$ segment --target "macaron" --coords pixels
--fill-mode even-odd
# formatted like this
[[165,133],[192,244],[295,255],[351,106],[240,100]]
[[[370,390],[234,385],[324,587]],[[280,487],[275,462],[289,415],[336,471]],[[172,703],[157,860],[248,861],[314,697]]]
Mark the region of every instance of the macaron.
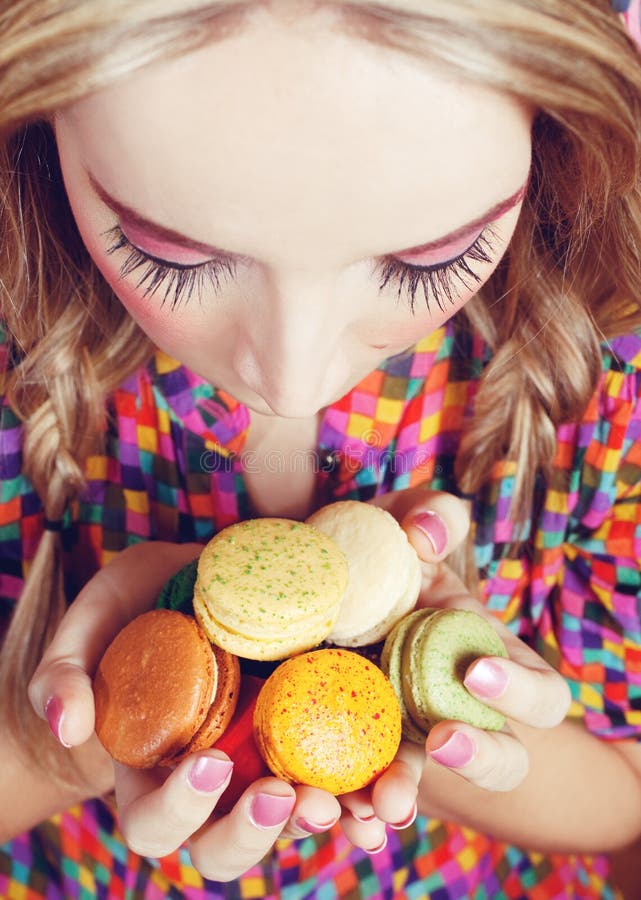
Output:
[[314,786],[338,795],[365,787],[386,769],[395,757],[401,738],[401,713],[395,693],[388,679],[377,666],[351,650],[328,648],[302,654],[283,662],[269,677],[259,693],[254,714],[254,732],[258,748],[269,768],[275,775],[289,782]]
[[367,503],[347,500],[334,503],[322,507],[305,521],[329,536],[345,554],[349,568],[349,580],[337,620],[328,635],[328,641],[338,646],[353,647],[367,645],[384,639],[398,621],[414,608],[420,591],[422,571],[418,556],[395,518],[385,510]]
[[140,768],[174,764],[186,754],[212,745],[220,735],[232,716],[236,704],[240,676],[238,662],[232,655],[212,646],[194,619],[175,611],[160,609],[141,614],[117,634],[100,661],[93,682],[96,716],[96,734],[114,760],[131,767]]
[[264,518],[244,521],[225,528],[208,543],[199,557],[193,599],[195,616],[211,642],[238,656],[256,660],[278,660],[308,650],[324,640],[336,621],[348,579],[348,567],[344,554],[330,538],[311,525],[281,518]]
[[467,669],[476,658],[487,656],[507,658],[508,654],[503,642],[489,621],[473,611],[456,609],[436,610],[427,608],[415,611],[397,624],[387,637],[381,656],[381,667],[387,674],[399,700],[403,717],[403,734],[406,739],[419,743],[423,742],[431,727],[438,722],[451,719],[461,721],[485,730],[499,730],[505,725],[505,717],[484,704],[469,693],[462,682]]
[[212,747],[226,732],[236,708],[239,697],[241,684],[241,676],[239,658],[215,645],[211,645],[215,661],[216,677],[216,690],[204,721],[187,745],[170,760],[172,764],[195,752]]

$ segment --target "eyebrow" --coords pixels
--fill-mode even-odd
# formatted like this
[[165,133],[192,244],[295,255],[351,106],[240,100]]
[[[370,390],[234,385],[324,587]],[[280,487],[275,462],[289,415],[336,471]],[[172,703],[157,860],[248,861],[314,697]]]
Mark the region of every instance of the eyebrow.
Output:
[[[112,197],[89,171],[89,180],[94,190],[100,198],[119,218],[123,225],[129,223],[145,231],[149,236],[159,240],[164,240],[184,249],[189,249],[207,255],[242,259],[243,255],[224,250],[214,246],[195,241],[176,231],[147,219],[134,209]],[[504,215],[518,204],[525,196],[528,183],[528,179],[524,184],[510,196],[494,205],[480,216],[448,234],[428,243],[398,250],[386,255],[404,254],[417,254],[429,251],[437,251],[456,241],[466,237]]]
[[528,180],[521,187],[510,196],[494,205],[483,214],[465,225],[434,241],[395,252],[399,254],[418,254],[428,251],[437,251],[480,230],[487,225],[504,215],[518,204],[525,196],[527,190]]
[[134,209],[112,197],[90,172],[88,172],[89,180],[93,188],[102,201],[119,217],[121,224],[131,224],[143,230],[151,237],[169,242],[183,249],[189,249],[205,255],[241,258],[241,254],[235,254],[210,245],[195,241],[169,228],[154,222],[144,217]]

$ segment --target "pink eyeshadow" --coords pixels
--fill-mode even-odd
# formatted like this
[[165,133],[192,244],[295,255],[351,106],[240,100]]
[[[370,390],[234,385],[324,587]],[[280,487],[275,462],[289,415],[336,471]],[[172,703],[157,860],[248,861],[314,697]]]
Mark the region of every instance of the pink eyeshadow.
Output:
[[438,246],[438,249],[430,250],[418,250],[415,252],[408,251],[395,254],[395,258],[416,265],[436,265],[443,264],[461,255],[472,246],[482,233],[483,229],[475,231],[469,236],[464,239],[458,238]]
[[121,218],[120,226],[127,239],[138,249],[145,254],[180,266],[192,266],[204,263],[212,259],[212,255],[207,255],[192,248],[184,247],[170,241],[153,236],[142,227]]

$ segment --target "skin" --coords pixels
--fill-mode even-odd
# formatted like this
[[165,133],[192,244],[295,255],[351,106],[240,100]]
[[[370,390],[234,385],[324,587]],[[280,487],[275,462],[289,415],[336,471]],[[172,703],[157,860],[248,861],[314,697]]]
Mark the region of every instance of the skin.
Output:
[[[371,266],[379,258],[431,242],[466,224],[519,189],[527,179],[530,162],[530,112],[508,98],[447,80],[418,60],[345,36],[327,15],[306,16],[287,24],[263,11],[240,33],[181,59],[148,70],[78,104],[56,118],[56,130],[67,191],[85,243],[123,303],[158,346],[260,414],[304,418],[336,400],[387,357],[408,348],[463,306],[477,287],[458,288],[442,310],[418,297],[414,316],[392,285],[380,293]],[[201,295],[176,308],[136,289],[137,277],[119,278],[126,252],[107,256],[110,239],[103,236],[118,220],[90,185],[88,171],[111,196],[186,237],[240,257],[235,280],[225,277],[219,295],[207,284]],[[506,247],[518,216],[518,206],[495,223],[496,245],[492,263],[473,267],[486,280]],[[207,253],[189,254],[170,242],[155,243],[136,232],[139,247],[174,262],[207,260]],[[417,264],[441,264],[465,250],[477,236],[475,232],[439,250],[413,257]],[[416,109],[429,111],[418,124]]]
[[[293,418],[303,430],[316,415],[385,358],[412,345],[463,306],[479,286],[455,285],[451,301],[417,298],[414,315],[393,287],[380,292],[371,267],[385,255],[436,265],[465,249],[476,235],[436,252],[409,255],[405,250],[439,240],[518,191],[528,177],[531,113],[507,97],[451,80],[419,60],[359,40],[340,31],[328,12],[285,20],[265,11],[254,14],[242,30],[185,58],[147,70],[66,110],[55,122],[66,186],[81,233],[94,259],[131,314],[159,346],[251,407],[254,423],[266,419],[284,429]],[[487,701],[512,719],[510,732],[491,735],[454,723],[443,723],[431,732],[426,749],[403,746],[397,760],[372,788],[340,798],[266,778],[249,789],[231,813],[212,824],[209,818],[225,785],[208,793],[193,791],[187,775],[194,760],[185,760],[171,775],[117,770],[115,781],[124,835],[134,850],[160,856],[189,840],[194,865],[210,879],[233,879],[260,859],[279,835],[298,835],[340,819],[345,833],[357,845],[373,852],[383,841],[385,821],[402,827],[411,817],[417,798],[422,812],[460,821],[504,838],[545,849],[602,849],[630,839],[641,829],[637,757],[604,745],[564,721],[569,699],[566,683],[533,652],[504,632],[512,659],[500,662],[508,682],[501,696]],[[73,605],[33,680],[30,699],[40,716],[52,694],[62,699],[64,713],[56,734],[75,748],[92,735],[93,705],[88,675],[112,635],[140,610],[147,608],[167,573],[157,569],[158,550],[141,545],[125,552],[90,582]],[[104,234],[118,219],[91,184],[88,171],[107,193],[151,220],[194,241],[241,257],[236,279],[174,308],[136,288],[136,276],[120,277],[125,251],[110,255]],[[410,491],[380,499],[402,524],[424,563],[423,604],[481,608],[441,560],[464,539],[468,525],[466,508],[452,496]],[[494,222],[492,260],[470,265],[486,281],[507,245],[518,218],[518,204]],[[448,545],[438,557],[414,518],[426,508],[440,515],[448,534]],[[472,759],[453,768],[431,757],[456,732],[471,741]],[[281,819],[272,827],[260,827],[250,813],[257,793],[281,800]],[[199,548],[166,546],[162,565],[174,572]],[[204,254],[164,241],[163,256],[183,263],[202,260]],[[32,818],[60,803],[43,789],[39,808],[24,814]],[[158,253],[159,245],[132,228],[140,248]],[[96,748],[96,770],[105,762]]]

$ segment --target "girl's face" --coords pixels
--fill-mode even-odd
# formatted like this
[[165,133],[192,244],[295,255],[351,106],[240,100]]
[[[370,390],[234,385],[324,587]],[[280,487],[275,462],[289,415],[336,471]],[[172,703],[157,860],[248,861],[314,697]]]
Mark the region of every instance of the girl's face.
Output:
[[344,33],[327,12],[283,21],[265,11],[255,14],[243,29],[184,57],[156,65],[71,106],[56,117],[55,125],[66,188],[81,234],[96,263],[130,313],[157,346],[258,412],[288,417],[306,417],[339,398],[385,358],[405,350],[459,310],[491,275],[514,230],[529,169],[531,112],[509,97],[456,80],[421,60]]

